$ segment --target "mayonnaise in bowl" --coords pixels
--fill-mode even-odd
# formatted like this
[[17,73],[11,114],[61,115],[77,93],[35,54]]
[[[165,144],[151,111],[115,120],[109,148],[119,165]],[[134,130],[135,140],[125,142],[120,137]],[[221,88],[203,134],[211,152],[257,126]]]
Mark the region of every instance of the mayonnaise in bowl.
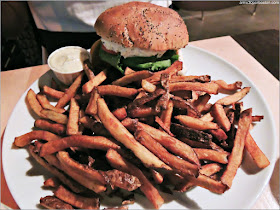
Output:
[[90,58],[90,54],[89,53],[86,49],[76,46],[66,46],[68,47],[63,47],[56,50],[48,57],[48,64],[50,68],[51,68],[58,79],[62,82],[67,85],[70,85],[83,69],[83,63],[85,60]]

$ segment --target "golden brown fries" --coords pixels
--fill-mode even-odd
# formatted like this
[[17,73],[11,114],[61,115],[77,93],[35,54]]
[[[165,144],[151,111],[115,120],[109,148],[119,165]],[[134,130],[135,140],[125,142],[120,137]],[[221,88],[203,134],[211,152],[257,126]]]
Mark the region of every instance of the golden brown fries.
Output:
[[47,131],[39,130],[35,130],[30,132],[15,138],[14,143],[15,146],[19,147],[23,147],[27,145],[32,141],[38,139],[44,140],[47,141],[52,141],[58,139],[62,138],[61,137]]
[[84,84],[82,88],[84,94],[85,93],[90,93],[94,87],[95,87],[99,86],[102,82],[106,80],[107,76],[106,75],[106,71],[102,71],[92,79],[88,81],[88,82]]
[[254,161],[259,168],[263,168],[267,167],[270,163],[268,159],[265,155],[260,149],[254,140],[250,133],[248,133],[248,134],[245,141],[245,149],[247,150]]
[[96,88],[94,88],[91,93],[91,98],[90,96],[89,102],[86,108],[85,113],[93,116],[97,115],[97,99],[101,97],[100,96]]
[[66,130],[67,135],[75,135],[79,134],[79,114],[80,108],[77,102],[74,98],[72,98],[70,104],[69,118],[68,119]]
[[156,89],[156,85],[153,84],[144,79],[143,79],[141,83],[143,89],[147,92],[151,93],[155,91]]
[[227,164],[228,163],[228,159],[227,158],[229,154],[228,152],[220,152],[210,149],[208,149],[194,148],[194,150],[200,160],[208,160],[223,164]]
[[190,82],[178,82],[176,83],[171,83],[169,86],[170,92],[182,90],[203,91],[209,94],[218,94],[218,90],[219,86],[217,84],[213,83],[209,82],[211,83]]
[[221,93],[225,92],[230,91],[235,91],[239,89],[241,89],[242,83],[241,81],[238,81],[232,84],[228,84],[223,80],[214,80],[216,81],[211,81],[219,85],[219,92],[223,92]]
[[226,114],[222,105],[215,103],[217,104],[214,104],[211,110],[211,114],[214,118],[219,126],[225,131],[229,131],[230,130],[231,124],[229,120],[226,115]]
[[134,88],[129,88],[113,85],[102,85],[104,86],[99,86],[97,87],[99,94],[103,96],[105,95],[109,95],[122,97],[127,98],[131,98],[137,94],[138,92],[138,90]]
[[220,127],[215,123],[211,122],[207,122],[196,118],[185,115],[178,115],[174,117],[181,122],[180,123],[188,127],[199,130],[217,129]]
[[74,97],[81,83],[83,75],[85,74],[81,73],[75,80],[72,84],[66,91],[64,95],[59,99],[55,107],[62,108],[67,105],[67,104],[71,99],[72,98]]
[[43,93],[46,94],[46,95],[56,99],[59,99],[63,97],[64,93],[64,92],[56,90],[52,88],[47,86],[43,86]]
[[63,113],[66,111],[62,108],[59,108],[55,107],[52,105],[50,103],[46,96],[41,94],[38,94],[36,95],[37,99],[43,108],[46,109],[55,111],[59,113]]
[[27,97],[27,101],[31,108],[39,117],[43,117],[44,116],[41,112],[43,109],[37,99],[36,96],[35,92],[31,89],[30,89],[27,94],[26,99]]
[[261,121],[264,117],[265,116],[259,115],[254,115],[256,116],[252,116],[252,122],[257,122]]
[[250,126],[252,121],[251,117],[252,111],[252,109],[247,109],[241,113],[240,118],[238,123],[238,127],[234,141],[234,145],[231,154],[229,155],[228,162],[226,169],[221,178],[221,181],[230,188],[233,180],[240,165],[242,161],[244,147],[247,136],[248,135]]
[[190,163],[171,154],[159,143],[155,140],[148,134],[145,131],[141,130],[137,130],[135,134],[135,136],[138,141],[152,152],[163,161],[171,167],[174,171],[182,176],[187,177],[190,175],[193,176],[197,176],[198,174],[198,166]]
[[113,150],[108,150],[106,157],[108,161],[113,167],[125,172],[131,174],[135,176],[140,180],[141,184],[140,189],[152,203],[156,209],[159,209],[160,207],[164,202],[163,198],[160,195],[158,191],[151,183],[139,168],[138,168],[123,158],[117,151]]
[[93,68],[89,60],[90,59],[86,59],[83,63],[83,68],[88,78],[88,80],[92,80],[95,76],[92,70]]
[[126,147],[132,151],[143,163],[145,166],[149,167],[162,168],[169,169],[169,167],[161,161],[147,149],[134,139],[134,138],[129,132],[122,124],[110,111],[107,106],[105,100],[100,98],[97,103],[98,109],[98,115],[106,129],[110,132],[115,139],[120,142]]
[[45,181],[44,182],[44,187],[48,187],[57,188],[61,183],[59,179],[55,177],[52,177],[50,178]]
[[124,86],[133,82],[139,81],[143,79],[145,79],[153,75],[153,73],[147,70],[143,70],[141,71],[137,71],[124,76],[112,82],[112,85]]
[[54,140],[42,145],[40,152],[40,156],[42,157],[60,151],[70,147],[78,147],[96,149],[105,150],[105,151],[109,149],[109,148],[116,149],[116,150],[120,149],[120,146],[119,146],[109,139],[105,137],[101,136],[94,136],[78,135],[74,135],[72,136],[66,137],[59,139],[59,141]]
[[230,95],[218,100],[216,103],[218,104],[225,105],[229,105],[233,104],[237,102],[243,98],[249,93],[250,89],[250,87],[246,87],[237,92],[231,95]]
[[198,97],[198,98],[195,102],[194,100],[194,105],[199,112],[202,112],[208,101],[209,101],[211,97],[209,94],[205,94],[203,95]]
[[37,128],[44,130],[49,131],[56,134],[61,135],[65,134],[66,129],[65,125],[57,123],[54,123],[50,121],[42,119],[39,119],[35,121],[34,126]]
[[99,202],[99,198],[96,197],[96,198],[93,197],[89,198],[81,196],[71,192],[65,188],[61,185],[54,193],[55,196],[60,199],[66,202],[67,203],[71,204],[71,205],[81,209],[99,209],[100,204]]
[[162,183],[164,178],[162,174],[157,171],[153,169],[151,169],[151,173],[154,180],[157,184],[161,184]]
[[211,77],[208,75],[204,75],[198,76],[194,75],[190,76],[179,76],[176,75],[172,76],[172,77],[170,81],[171,83],[178,82],[209,82],[211,81]]
[[160,118],[164,124],[167,129],[170,130],[171,121],[173,110],[173,104],[172,100],[169,100],[168,104],[166,109],[162,111]]
[[44,117],[43,118],[51,120],[60,124],[64,124],[66,125],[68,121],[68,117],[64,114],[59,113],[51,110],[42,110],[41,113]]
[[74,209],[71,205],[64,202],[54,196],[47,196],[40,199],[40,205],[46,208],[47,209]]
[[120,121],[125,119],[127,116],[127,112],[125,107],[122,107],[117,109],[112,112],[115,117],[119,120],[120,120]]
[[128,67],[126,67],[124,74],[124,75],[128,75],[135,72],[135,71]]
[[166,126],[161,119],[157,116],[155,116],[155,122],[157,122],[162,129],[163,130],[171,136],[174,137],[174,134],[171,133],[170,128],[171,127],[166,127]]

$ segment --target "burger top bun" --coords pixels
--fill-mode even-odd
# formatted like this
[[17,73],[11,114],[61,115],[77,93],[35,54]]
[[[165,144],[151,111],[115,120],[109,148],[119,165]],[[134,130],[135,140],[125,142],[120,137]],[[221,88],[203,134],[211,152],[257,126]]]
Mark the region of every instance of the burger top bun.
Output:
[[176,50],[185,47],[188,43],[189,38],[187,28],[184,22],[177,12],[171,9],[144,2],[131,2],[129,3],[123,4],[106,10],[99,16],[95,24],[95,29],[98,35],[100,35],[103,39],[120,44],[125,47],[131,48],[135,47],[148,50],[160,51],[169,50]]

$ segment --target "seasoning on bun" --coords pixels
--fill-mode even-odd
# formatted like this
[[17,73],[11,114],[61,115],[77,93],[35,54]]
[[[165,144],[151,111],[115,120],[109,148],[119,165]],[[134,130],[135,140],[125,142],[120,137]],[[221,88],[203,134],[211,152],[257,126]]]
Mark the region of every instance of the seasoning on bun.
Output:
[[[101,42],[100,40],[90,52],[96,57],[98,55],[101,60],[106,62],[113,66],[123,73],[126,67],[129,67],[135,70],[140,70],[147,69],[151,71],[156,71],[164,69],[168,67],[179,58],[178,51],[181,48],[185,47],[188,43],[189,38],[187,28],[184,22],[177,12],[171,9],[144,2],[132,2],[113,7],[103,12],[98,18],[95,24],[96,33],[101,37]],[[93,51],[98,50],[98,53]]]

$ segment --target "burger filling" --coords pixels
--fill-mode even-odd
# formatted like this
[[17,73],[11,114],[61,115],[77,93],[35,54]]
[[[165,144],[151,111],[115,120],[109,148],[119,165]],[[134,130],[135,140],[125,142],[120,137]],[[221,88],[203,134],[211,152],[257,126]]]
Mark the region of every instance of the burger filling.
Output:
[[139,48],[126,48],[119,44],[107,41],[102,38],[102,45],[99,51],[99,55],[102,60],[110,64],[116,68],[123,73],[126,67],[134,68],[132,69],[137,70],[144,70],[156,71],[168,68],[170,66],[177,60],[178,60],[179,56],[175,50],[159,51],[144,50]]

